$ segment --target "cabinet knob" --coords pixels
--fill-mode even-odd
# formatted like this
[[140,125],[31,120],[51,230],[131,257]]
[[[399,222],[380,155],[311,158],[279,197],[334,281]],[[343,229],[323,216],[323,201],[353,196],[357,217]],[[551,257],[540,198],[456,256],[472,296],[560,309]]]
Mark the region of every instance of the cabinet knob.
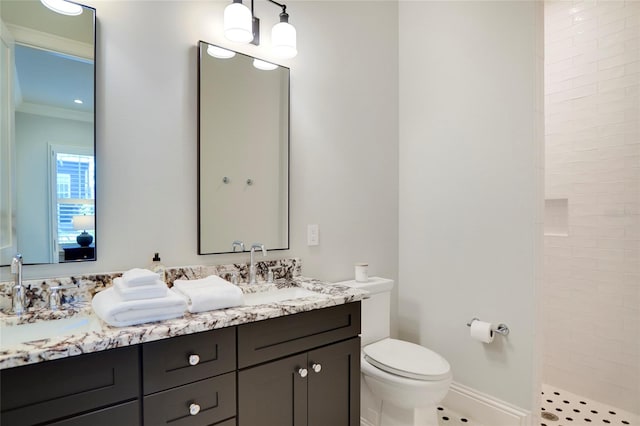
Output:
[[199,413],[201,408],[198,404],[194,403],[192,403],[191,405],[190,403],[189,409],[190,415],[194,416],[198,414]]
[[297,372],[300,377],[305,378],[308,374],[308,370],[305,368],[299,368]]
[[192,355],[190,355],[188,360],[190,365],[193,366],[197,365],[199,363],[200,359],[198,355],[194,354]]
[[312,370],[316,373],[317,373],[321,372],[322,368],[321,364],[317,363],[313,363],[311,366]]

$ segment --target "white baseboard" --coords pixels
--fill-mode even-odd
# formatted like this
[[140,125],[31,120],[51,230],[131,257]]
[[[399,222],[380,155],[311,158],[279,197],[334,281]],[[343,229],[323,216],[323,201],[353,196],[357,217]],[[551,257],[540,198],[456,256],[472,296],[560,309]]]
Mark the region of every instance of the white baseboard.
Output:
[[462,416],[465,416],[482,425],[489,426],[531,426],[533,417],[531,412],[461,384],[454,382],[442,403],[442,405]]

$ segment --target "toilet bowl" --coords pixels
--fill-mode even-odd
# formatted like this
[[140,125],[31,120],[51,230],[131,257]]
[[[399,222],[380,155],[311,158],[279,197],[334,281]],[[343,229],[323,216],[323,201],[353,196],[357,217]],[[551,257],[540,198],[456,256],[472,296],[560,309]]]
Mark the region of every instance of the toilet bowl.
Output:
[[370,297],[362,301],[361,400],[361,419],[363,425],[388,426],[437,426],[437,406],[448,392],[452,379],[450,364],[442,356],[427,348],[413,343],[389,338],[389,318],[390,292],[394,281],[375,277],[364,283],[349,281],[337,283],[370,291]]

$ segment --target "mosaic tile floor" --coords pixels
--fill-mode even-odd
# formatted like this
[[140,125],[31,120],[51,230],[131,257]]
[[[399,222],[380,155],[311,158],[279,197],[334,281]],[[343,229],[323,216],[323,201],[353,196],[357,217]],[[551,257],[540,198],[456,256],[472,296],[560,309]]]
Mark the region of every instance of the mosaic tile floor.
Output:
[[438,409],[438,422],[439,426],[483,426],[478,423],[466,417],[460,415],[445,407],[439,406]]
[[541,419],[540,426],[599,426],[612,425],[621,426],[625,425],[640,426],[640,421],[637,415],[588,399],[564,390],[547,385],[543,385],[542,392],[542,396]]

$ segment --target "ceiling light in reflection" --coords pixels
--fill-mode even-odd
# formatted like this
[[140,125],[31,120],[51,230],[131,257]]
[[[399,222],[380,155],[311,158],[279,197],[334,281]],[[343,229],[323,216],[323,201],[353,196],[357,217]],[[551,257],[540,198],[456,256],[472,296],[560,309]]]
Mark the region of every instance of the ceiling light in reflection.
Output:
[[274,70],[279,67],[278,66],[278,65],[272,63],[257,59],[254,59],[253,64],[254,67],[261,70]]
[[209,45],[207,49],[207,52],[210,56],[222,59],[228,59],[234,57],[236,54],[236,52],[230,50],[215,46],[211,45]]
[[51,10],[57,13],[65,15],[76,16],[82,14],[83,10],[82,6],[65,0],[40,0],[42,4]]

